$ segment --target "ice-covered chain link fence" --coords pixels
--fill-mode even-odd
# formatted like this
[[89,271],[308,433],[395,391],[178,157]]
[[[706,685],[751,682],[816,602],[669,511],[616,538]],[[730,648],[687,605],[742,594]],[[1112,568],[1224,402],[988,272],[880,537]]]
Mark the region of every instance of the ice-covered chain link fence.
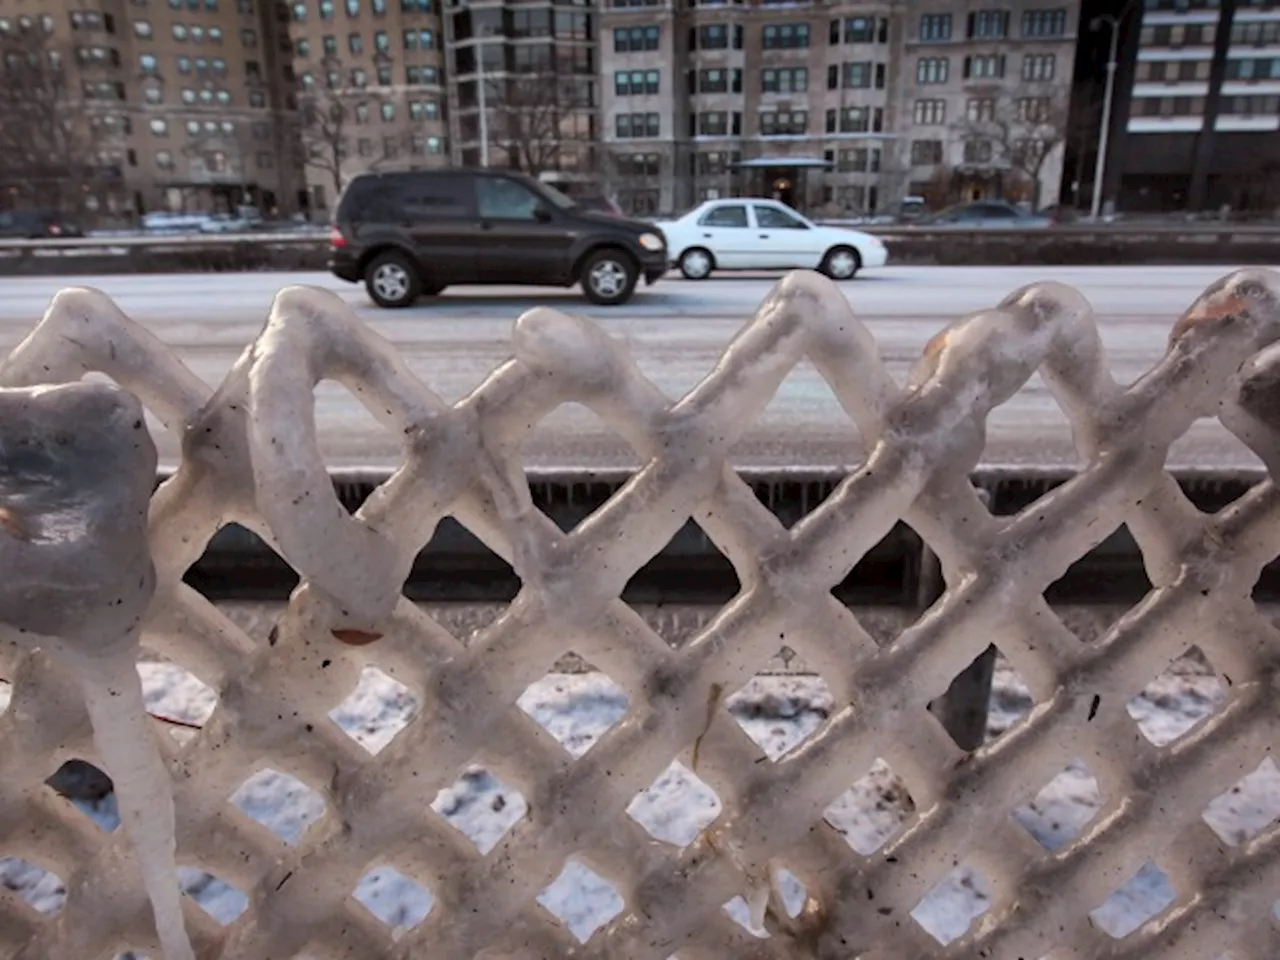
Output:
[[[333,295],[295,286],[278,294],[263,331],[215,392],[100,292],[66,290],[0,369],[5,388],[69,382],[104,372],[183,438],[181,466],[152,498],[147,533],[157,578],[140,639],[217,690],[219,708],[186,748],[160,740],[173,779],[177,856],[250,892],[250,908],[225,932],[188,904],[185,922],[200,955],[234,958],[419,956],[750,957],[1127,957],[1274,956],[1279,833],[1273,828],[1246,845],[1228,848],[1199,819],[1209,801],[1259,764],[1276,741],[1275,670],[1280,638],[1248,595],[1262,567],[1280,553],[1280,500],[1271,479],[1212,517],[1195,510],[1162,468],[1169,446],[1199,418],[1217,416],[1273,470],[1280,461],[1280,276],[1244,270],[1215,285],[1177,322],[1164,360],[1128,387],[1112,381],[1090,304],[1062,284],[1035,284],[939,333],[904,386],[881,365],[873,338],[836,286],[810,273],[785,278],[703,381],[674,403],[645,378],[625,349],[591,322],[537,308],[516,322],[512,359],[457,405],[447,405]],[[50,921],[0,897],[0,948],[22,957],[109,957],[121,947],[158,948],[150,903],[127,838],[88,831],[41,785],[62,757],[98,757],[79,689],[56,651],[15,643],[0,652],[16,703],[0,722],[0,853],[27,855],[67,878],[67,905]],[[867,443],[867,461],[789,531],[733,472],[727,454],[791,370],[806,358],[820,370]],[[1083,466],[1074,479],[1013,517],[992,517],[966,478],[982,454],[987,416],[1039,371],[1070,421]],[[566,534],[532,506],[520,446],[545,415],[564,402],[584,403],[632,446],[646,464],[604,507]],[[525,586],[505,615],[464,646],[400,595],[413,558],[450,514],[513,565]],[[625,583],[693,517],[733,563],[743,590],[695,640],[674,651],[619,599]],[[305,579],[269,643],[259,647],[181,579],[218,529],[234,522],[264,537]],[[922,620],[881,647],[829,591],[901,519],[938,553],[948,588]],[[819,733],[779,761],[767,761],[722,705],[784,643],[826,678],[839,709]],[[1044,589],[1122,523],[1139,539],[1155,591],[1096,644],[1082,645],[1043,602]],[[313,393],[320,380],[340,381],[403,443],[404,466],[350,516],[335,497],[317,438]],[[1038,706],[1010,735],[971,756],[960,752],[924,706],[993,641],[1028,681]],[[629,715],[576,760],[514,703],[569,648],[607,672],[630,698]],[[1157,750],[1138,735],[1123,704],[1192,644],[1234,679],[1225,708],[1186,739]],[[858,857],[823,821],[823,810],[882,757],[905,779],[918,809],[909,827],[871,857]],[[685,849],[656,843],[624,809],[675,757],[695,766],[716,793],[724,811]],[[529,815],[483,857],[429,805],[477,757],[528,798]],[[1036,845],[1008,814],[1075,757],[1087,761],[1109,801],[1087,832],[1053,854]],[[330,824],[292,848],[233,809],[226,798],[265,765],[297,777],[324,796]],[[372,663],[415,691],[423,708],[387,748],[371,758],[327,718]],[[582,946],[535,899],[573,855],[620,890],[626,909]],[[992,884],[993,906],[967,936],[943,948],[910,919],[911,908],[962,858]],[[429,919],[398,941],[349,899],[358,879],[378,862],[393,865],[435,893]],[[1179,898],[1156,922],[1119,941],[1091,925],[1089,911],[1149,860],[1173,877]],[[720,908],[742,893],[771,935],[760,941]],[[778,888],[783,866],[805,885],[804,906],[790,916]]]

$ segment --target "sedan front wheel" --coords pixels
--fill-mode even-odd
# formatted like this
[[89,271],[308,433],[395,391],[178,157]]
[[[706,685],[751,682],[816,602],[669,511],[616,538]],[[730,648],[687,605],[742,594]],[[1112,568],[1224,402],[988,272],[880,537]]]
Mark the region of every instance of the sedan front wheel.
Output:
[[819,267],[819,271],[830,278],[837,281],[852,279],[856,274],[861,265],[861,260],[856,250],[846,246],[839,246],[828,251]]

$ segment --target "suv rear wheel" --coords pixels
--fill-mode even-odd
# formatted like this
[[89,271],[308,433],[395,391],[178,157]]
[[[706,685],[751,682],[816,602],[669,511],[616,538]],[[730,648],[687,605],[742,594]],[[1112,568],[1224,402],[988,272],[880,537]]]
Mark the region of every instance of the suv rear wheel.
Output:
[[616,305],[624,303],[631,298],[638,280],[638,269],[631,257],[619,249],[604,249],[590,255],[582,266],[579,278],[585,297],[591,302],[602,305]]
[[407,256],[399,251],[391,250],[378,255],[371,260],[365,270],[365,283],[368,294],[375,304],[384,308],[401,308],[409,306],[417,300],[422,291],[422,283],[417,274],[417,269]]

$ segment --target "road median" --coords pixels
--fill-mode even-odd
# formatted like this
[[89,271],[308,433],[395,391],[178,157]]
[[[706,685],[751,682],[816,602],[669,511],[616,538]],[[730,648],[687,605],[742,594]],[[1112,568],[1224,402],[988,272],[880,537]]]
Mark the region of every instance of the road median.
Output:
[[[1245,225],[1066,226],[1037,230],[931,230],[927,228],[869,228],[887,244],[891,264],[967,266],[1268,264],[1280,262],[1280,229]],[[284,233],[211,236],[121,237],[93,237],[72,240],[0,241],[0,276],[210,272],[293,271],[324,270],[329,242],[325,235]]]

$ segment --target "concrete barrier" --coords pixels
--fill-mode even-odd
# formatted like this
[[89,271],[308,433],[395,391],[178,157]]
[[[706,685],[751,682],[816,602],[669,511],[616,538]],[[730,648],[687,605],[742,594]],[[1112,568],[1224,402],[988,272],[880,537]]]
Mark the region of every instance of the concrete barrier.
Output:
[[[1280,229],[1245,225],[1183,225],[1065,226],[1036,230],[980,230],[870,227],[865,230],[883,238],[890,251],[890,262],[929,265],[1271,264],[1280,262]],[[285,233],[212,236],[130,237],[94,237],[70,240],[0,241],[0,276],[111,273],[221,272],[324,270],[329,242],[323,235]]]

